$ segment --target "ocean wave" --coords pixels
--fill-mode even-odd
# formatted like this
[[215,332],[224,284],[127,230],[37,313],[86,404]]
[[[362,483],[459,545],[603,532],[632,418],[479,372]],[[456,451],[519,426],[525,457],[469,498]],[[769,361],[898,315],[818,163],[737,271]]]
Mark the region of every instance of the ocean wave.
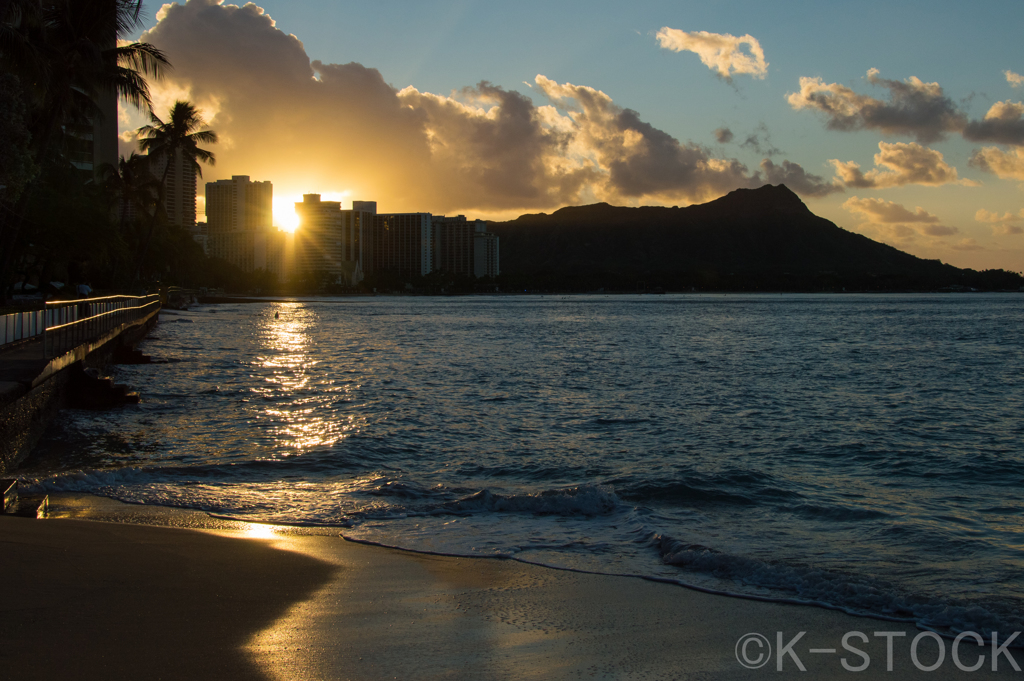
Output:
[[[703,545],[683,542],[668,536],[658,536],[657,543],[662,562],[688,571],[710,575],[723,582],[736,585],[735,591],[721,591],[729,595],[745,597],[757,596],[761,600],[791,602],[835,609],[854,615],[870,616],[915,623],[919,626],[946,635],[955,635],[964,631],[976,631],[989,638],[994,634],[1024,630],[1024,619],[1017,610],[1005,603],[993,602],[954,602],[902,593],[891,585],[869,577],[829,571],[818,568],[757,559],[725,553]],[[690,586],[684,577],[674,581],[685,586]],[[764,592],[751,594],[749,588]]]
[[485,489],[462,499],[444,504],[444,508],[454,511],[488,512],[509,512],[542,514],[598,516],[610,514],[621,508],[621,502],[610,487],[591,485],[563,489],[549,490],[533,494],[517,494],[507,495],[497,494]]

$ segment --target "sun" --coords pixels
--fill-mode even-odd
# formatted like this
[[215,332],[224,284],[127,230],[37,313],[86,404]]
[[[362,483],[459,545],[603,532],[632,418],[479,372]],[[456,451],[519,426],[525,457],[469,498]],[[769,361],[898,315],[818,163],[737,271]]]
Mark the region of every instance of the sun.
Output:
[[301,201],[301,196],[297,199],[293,197],[275,197],[273,200],[273,217],[274,225],[285,232],[293,233],[299,227],[299,217],[294,210],[294,205],[297,201]]

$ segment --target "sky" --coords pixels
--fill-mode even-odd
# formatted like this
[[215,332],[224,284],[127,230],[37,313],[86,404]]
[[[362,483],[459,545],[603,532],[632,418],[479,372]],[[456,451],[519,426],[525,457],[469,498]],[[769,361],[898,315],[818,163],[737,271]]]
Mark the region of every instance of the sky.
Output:
[[[710,0],[702,3],[581,1],[383,0],[365,4],[322,0],[266,0],[258,5],[192,0],[170,4],[145,3],[146,29],[135,36],[164,50],[175,68],[153,86],[155,113],[163,118],[176,98],[195,102],[219,137],[216,166],[203,168],[205,182],[239,175],[274,182],[275,219],[282,228],[294,223],[291,204],[312,192],[337,201],[376,200],[381,212],[423,212],[497,220],[602,201],[617,205],[687,205],[706,202],[739,188],[783,183],[798,193],[811,210],[842,227],[917,255],[968,268],[1024,270],[1024,55],[1019,45],[1024,6],[1019,0],[888,2],[852,0],[845,2]],[[146,122],[144,114],[125,106],[121,112],[122,154],[134,150],[133,131]]]

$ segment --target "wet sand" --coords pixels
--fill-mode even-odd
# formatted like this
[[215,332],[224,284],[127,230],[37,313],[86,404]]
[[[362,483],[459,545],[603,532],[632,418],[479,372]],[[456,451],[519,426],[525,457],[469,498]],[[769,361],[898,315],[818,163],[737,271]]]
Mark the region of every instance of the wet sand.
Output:
[[[219,522],[200,513],[135,507],[124,514],[138,524],[64,518],[41,520],[0,517],[0,571],[5,581],[0,617],[0,667],[3,678],[22,679],[521,679],[1000,678],[1018,675],[1003,656],[998,675],[990,672],[991,650],[962,644],[959,658],[968,666],[986,653],[984,666],[974,674],[958,670],[951,659],[952,641],[945,641],[945,662],[933,673],[918,672],[910,658],[911,641],[920,633],[917,628],[810,607],[767,603],[717,596],[636,578],[571,573],[505,560],[430,556],[351,543],[335,535],[278,527]],[[794,648],[807,673],[787,656],[780,674],[774,653],[760,669],[745,669],[736,659],[736,641],[746,633],[762,633],[775,648],[779,630],[788,640],[806,630]],[[842,649],[842,638],[847,631],[864,631],[870,642],[850,641],[871,657],[867,670],[846,672],[839,658],[860,666],[864,659]],[[893,639],[893,672],[886,671],[886,642],[875,631],[906,632],[906,637]],[[937,643],[927,638],[920,643],[920,663],[935,662]],[[63,504],[65,517],[76,515],[72,498]],[[809,653],[811,648],[838,649],[838,653]],[[153,526],[175,524],[202,529]],[[748,659],[760,653],[752,644]]]

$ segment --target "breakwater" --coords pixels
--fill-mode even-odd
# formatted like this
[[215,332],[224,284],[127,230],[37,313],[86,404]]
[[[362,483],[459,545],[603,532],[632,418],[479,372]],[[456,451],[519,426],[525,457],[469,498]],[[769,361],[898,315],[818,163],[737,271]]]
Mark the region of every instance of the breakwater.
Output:
[[139,298],[120,297],[77,302],[75,318],[69,322],[55,309],[47,309],[47,314],[64,323],[48,325],[45,332],[0,351],[0,475],[10,472],[28,455],[58,411],[64,406],[105,407],[118,402],[120,396],[126,402],[134,399],[128,391],[99,376],[95,370],[113,362],[137,362],[141,358],[132,351],[156,323],[161,308],[158,295]]

